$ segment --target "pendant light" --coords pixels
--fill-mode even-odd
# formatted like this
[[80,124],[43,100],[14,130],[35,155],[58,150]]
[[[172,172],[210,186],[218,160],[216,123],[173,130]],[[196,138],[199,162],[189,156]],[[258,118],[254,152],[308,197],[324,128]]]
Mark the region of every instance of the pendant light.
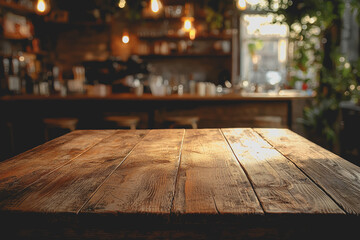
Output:
[[49,13],[50,9],[50,1],[48,0],[38,0],[36,4],[36,8],[35,10],[38,15],[47,15],[45,14]]
[[151,11],[154,13],[158,13],[162,7],[162,5],[160,1],[161,0],[151,0],[150,3]]
[[239,10],[245,10],[246,8],[246,4],[247,6],[246,0],[236,0],[236,5]]
[[183,25],[183,31],[186,32],[190,32],[194,27],[193,28],[194,16],[193,18],[194,12],[194,8],[192,4],[188,3],[186,3],[185,6],[184,17],[182,17]]
[[124,8],[126,5],[126,0],[119,0],[118,7],[120,8]]
[[127,31],[124,31],[122,37],[122,42],[125,44],[129,43],[130,39],[129,35]]

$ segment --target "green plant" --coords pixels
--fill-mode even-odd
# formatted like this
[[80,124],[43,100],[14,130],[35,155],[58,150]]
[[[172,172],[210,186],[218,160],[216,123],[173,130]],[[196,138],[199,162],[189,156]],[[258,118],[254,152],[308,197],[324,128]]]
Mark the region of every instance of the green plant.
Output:
[[[337,132],[339,109],[339,103],[344,100],[359,99],[359,93],[360,87],[358,87],[359,80],[360,62],[355,63],[347,62],[346,57],[339,54],[339,49],[341,37],[342,17],[346,2],[342,0],[327,1],[323,0],[299,0],[295,1],[283,0],[268,0],[269,11],[274,12],[279,15],[283,16],[282,21],[288,23],[290,30],[290,37],[294,44],[294,56],[291,70],[303,72],[304,77],[310,68],[314,69],[316,73],[315,85],[316,97],[312,105],[304,110],[304,118],[302,122],[311,131],[315,132],[324,137],[330,146],[334,144],[337,140]],[[358,0],[350,0],[353,11],[359,12],[360,8],[360,4]],[[300,79],[293,75],[292,81],[297,80],[309,81],[309,79]],[[357,18],[360,20],[360,13]]]

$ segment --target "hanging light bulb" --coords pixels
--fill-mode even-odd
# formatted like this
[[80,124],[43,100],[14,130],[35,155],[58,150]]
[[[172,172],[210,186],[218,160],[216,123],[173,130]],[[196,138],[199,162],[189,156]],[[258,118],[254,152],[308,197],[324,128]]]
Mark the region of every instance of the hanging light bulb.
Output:
[[160,1],[161,0],[151,0],[151,1],[150,3],[152,12],[156,13],[160,11],[159,10],[162,8],[162,5]]
[[183,27],[185,32],[189,32],[192,28],[192,22],[190,18],[186,18],[184,21],[184,25]]
[[237,0],[237,1],[236,5],[239,10],[245,10],[246,8],[246,0]]
[[38,0],[36,6],[36,11],[39,15],[43,15],[47,14],[50,10],[50,3],[46,0]]
[[125,44],[129,43],[130,39],[129,34],[126,32],[124,32],[122,38],[122,42]]
[[184,17],[182,17],[183,24],[182,31],[186,32],[190,32],[194,27],[193,28],[194,16],[194,8],[193,4],[189,3],[186,3],[185,6],[184,13]]
[[118,4],[119,9],[120,8],[124,8],[126,5],[126,0],[120,0]]

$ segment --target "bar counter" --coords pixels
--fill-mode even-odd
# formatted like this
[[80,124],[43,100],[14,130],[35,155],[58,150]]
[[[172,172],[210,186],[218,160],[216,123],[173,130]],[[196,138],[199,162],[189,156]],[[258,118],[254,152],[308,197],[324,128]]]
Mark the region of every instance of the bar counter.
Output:
[[[163,119],[170,116],[195,116],[199,118],[198,128],[237,127],[253,127],[255,116],[275,116],[281,118],[281,127],[286,127],[296,131],[295,120],[302,116],[303,107],[313,98],[307,96],[251,93],[242,95],[236,94],[210,97],[185,94],[181,96],[176,95],[164,96],[154,96],[150,94],[139,96],[132,94],[114,94],[101,97],[88,95],[50,96],[26,95],[0,97],[1,126],[1,130],[4,133],[2,139],[3,153],[9,148],[9,137],[12,133],[16,153],[22,152],[43,142],[43,136],[44,128],[42,120],[49,117],[71,117],[79,119],[77,129],[103,129],[108,127],[104,123],[104,114],[114,114],[136,116],[140,118],[140,122],[137,127],[141,129],[165,128]],[[8,127],[9,123],[12,127],[10,134]]]
[[134,94],[128,93],[122,93],[120,94],[111,94],[104,96],[95,95],[79,94],[63,96],[57,95],[51,95],[47,96],[39,95],[26,95],[4,96],[0,98],[1,101],[8,101],[31,100],[42,100],[46,99],[51,100],[70,100],[93,99],[124,100],[136,100],[140,101],[142,100],[165,101],[217,101],[222,100],[226,101],[241,100],[282,100],[303,99],[312,98],[304,95],[296,94],[283,94],[261,93],[251,93],[233,94],[229,94],[214,96],[203,96],[188,94],[179,95],[175,94],[163,96],[157,96],[150,94],[145,94],[138,96]]

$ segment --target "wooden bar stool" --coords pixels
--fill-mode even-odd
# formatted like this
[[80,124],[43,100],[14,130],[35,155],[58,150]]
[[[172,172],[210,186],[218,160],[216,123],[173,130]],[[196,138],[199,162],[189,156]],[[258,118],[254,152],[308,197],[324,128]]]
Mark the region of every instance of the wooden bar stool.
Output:
[[78,119],[76,118],[44,118],[43,121],[45,125],[45,140],[48,141],[49,139],[49,131],[51,128],[64,129],[71,131],[74,131],[78,122]]
[[137,128],[136,127],[137,125],[140,120],[140,118],[136,116],[106,116],[104,119],[107,121],[115,123],[118,127],[127,127],[133,130]]
[[282,120],[280,116],[258,116],[254,118],[254,127],[267,128],[281,128],[282,126]]
[[169,127],[170,128],[178,127],[183,126],[191,126],[191,128],[195,129],[199,128],[197,124],[199,120],[199,117],[193,116],[175,116],[173,117],[167,117],[166,116],[165,121],[170,124]]

